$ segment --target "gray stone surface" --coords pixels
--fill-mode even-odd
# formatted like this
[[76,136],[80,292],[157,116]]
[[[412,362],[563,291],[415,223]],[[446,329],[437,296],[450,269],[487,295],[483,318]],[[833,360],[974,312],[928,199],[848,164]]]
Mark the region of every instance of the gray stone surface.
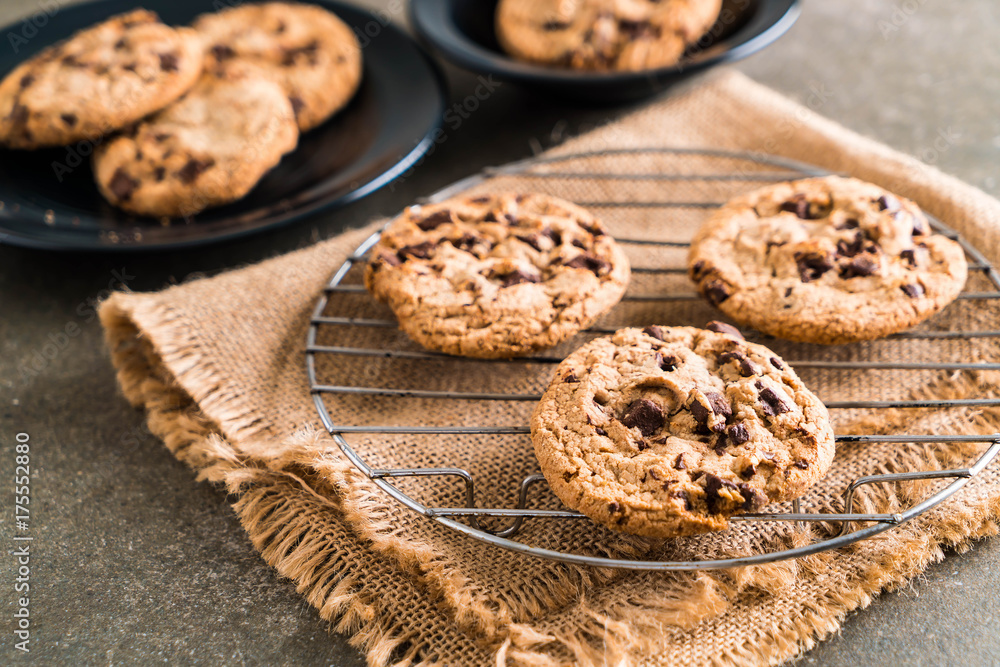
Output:
[[[292,228],[221,246],[174,254],[113,257],[56,255],[0,246],[0,539],[2,543],[0,664],[364,664],[342,637],[332,636],[313,610],[255,554],[220,491],[195,480],[144,428],[142,416],[128,407],[118,394],[91,305],[111,284],[123,280],[131,290],[155,289],[196,274],[210,273],[300,247],[399,208],[412,200],[485,165],[504,163],[615,117],[621,110],[575,108],[552,101],[539,101],[512,86],[504,86],[455,129],[424,164],[403,182],[345,210],[316,217]],[[994,0],[895,0],[807,0],[802,19],[778,45],[738,65],[743,71],[801,101],[822,98],[818,111],[863,133],[920,157],[998,196],[1000,144],[1000,50],[996,46],[1000,7]],[[1000,541],[985,541],[965,555],[952,555],[902,592],[882,596],[869,609],[850,615],[841,634],[804,656],[804,664],[975,665],[1000,664],[1000,641],[993,629],[1000,607]],[[30,434],[32,463],[32,653],[19,655],[12,648],[13,583],[11,493],[13,436],[21,430]],[[34,1],[0,0],[0,24],[39,10]],[[476,85],[473,76],[448,67],[453,100],[462,100]],[[34,374],[20,374],[41,352],[50,339],[60,350]],[[369,0],[370,6],[390,6],[386,0]]]

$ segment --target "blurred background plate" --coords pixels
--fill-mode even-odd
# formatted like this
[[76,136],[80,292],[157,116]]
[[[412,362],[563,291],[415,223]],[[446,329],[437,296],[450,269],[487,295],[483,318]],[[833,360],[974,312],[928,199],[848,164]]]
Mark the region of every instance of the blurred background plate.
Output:
[[[162,249],[202,244],[240,236],[290,222],[324,208],[343,205],[367,195],[395,179],[415,163],[432,144],[431,136],[439,126],[446,102],[445,83],[437,66],[409,36],[370,12],[339,2],[323,0],[314,3],[331,10],[354,29],[362,45],[365,77],[357,94],[348,106],[323,125],[301,136],[298,146],[241,201],[202,212],[192,218],[163,224],[158,220],[133,216],[108,205],[95,187],[88,157],[93,145],[87,142],[68,147],[35,151],[0,151],[0,242],[31,247],[66,250]],[[59,8],[15,54],[11,49],[0,50],[0,76],[5,76],[17,64],[84,27],[140,6],[157,12],[166,24],[188,24],[195,16],[234,4],[215,0],[108,0]],[[21,24],[0,29],[0,34],[21,34]]]
[[681,80],[715,65],[743,58],[771,44],[792,26],[800,13],[800,0],[724,0],[718,21],[701,40],[690,48],[678,65],[639,72],[588,72],[550,67],[518,61],[503,52],[497,41],[494,22],[497,0],[412,0],[411,11],[414,26],[419,35],[438,53],[460,67],[536,88],[547,94],[595,103],[617,103],[630,101],[656,94]]

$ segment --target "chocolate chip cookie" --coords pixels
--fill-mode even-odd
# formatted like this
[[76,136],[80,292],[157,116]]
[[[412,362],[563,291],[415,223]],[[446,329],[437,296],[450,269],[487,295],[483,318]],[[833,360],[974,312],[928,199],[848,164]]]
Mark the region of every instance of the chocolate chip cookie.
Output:
[[455,198],[438,204],[411,207],[389,225],[373,250],[364,283],[376,298],[392,307],[403,330],[424,347],[450,354],[484,358],[508,358],[552,346],[590,325],[622,298],[630,276],[628,259],[600,222],[581,207],[553,197],[537,194],[505,194]]
[[671,66],[678,62],[688,46],[698,41],[712,27],[720,12],[721,0],[580,0],[570,2],[559,0],[500,0],[496,15],[497,36],[503,48],[514,57],[534,63],[586,70],[641,70]]
[[27,149],[68,144],[83,140],[95,140],[128,125],[174,101],[194,85],[201,72],[203,60],[200,42],[192,29],[170,27],[160,22],[154,13],[142,9],[112,18],[77,33],[65,41],[49,48],[17,67],[0,82],[0,143],[13,148]]
[[803,384],[790,367],[765,346],[746,342],[735,327],[715,322],[706,330],[688,327],[627,328],[589,343],[566,358],[557,368],[551,384],[536,407],[531,420],[531,436],[540,466],[554,493],[568,506],[613,530],[653,537],[674,537],[724,529],[733,514],[758,511],[770,503],[795,499],[826,473],[834,455],[834,437],[826,408]]
[[99,148],[94,154],[93,167],[99,190],[109,202],[132,213],[157,217],[181,217],[243,197],[280,158],[296,146],[299,135],[291,105],[281,87],[269,80],[216,72],[205,74],[185,97]]
[[283,87],[295,112],[300,130],[305,131],[319,125],[348,102],[357,90],[362,74],[361,48],[352,30],[332,13],[318,6],[294,3],[272,3],[250,4],[199,17],[193,25],[200,35],[205,48],[209,68],[221,63],[237,62],[273,80]]
[[903,330],[935,314],[957,297],[967,279],[967,263],[961,245],[932,231],[925,216],[914,203],[894,195],[873,184],[854,179],[831,176],[773,185],[733,200],[711,217],[696,234],[688,257],[689,273],[702,295],[736,321],[771,335],[796,341],[831,344],[873,339]]

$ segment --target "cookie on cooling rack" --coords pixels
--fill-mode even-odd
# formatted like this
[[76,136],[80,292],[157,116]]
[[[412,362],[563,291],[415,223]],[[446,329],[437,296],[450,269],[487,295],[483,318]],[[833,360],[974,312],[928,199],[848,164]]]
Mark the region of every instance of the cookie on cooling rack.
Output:
[[641,0],[630,2],[611,0],[580,0],[573,2],[557,0],[500,0],[496,15],[497,36],[504,50],[519,59],[535,63],[586,70],[640,70],[671,66],[678,62],[688,46],[696,42],[712,27],[720,12],[722,0]]
[[834,455],[834,437],[826,407],[806,388],[789,366],[765,346],[746,342],[735,327],[715,322],[706,330],[688,327],[627,328],[587,344],[563,360],[531,418],[531,436],[541,468],[555,494],[567,505],[610,529],[652,537],[673,537],[725,529],[729,515],[757,511],[770,503],[795,499],[826,473]]
[[280,84],[288,96],[296,115],[300,130],[305,131],[319,125],[348,102],[358,88],[362,74],[360,45],[351,29],[330,11],[318,6],[295,3],[270,2],[261,4],[250,4],[199,17],[193,25],[203,40],[209,69],[221,63],[243,67]]
[[570,202],[540,194],[505,194],[459,197],[436,204],[410,207],[389,225],[374,248],[364,278],[370,292],[393,309],[403,330],[424,347],[450,354],[482,358],[510,358],[554,345],[588,326],[618,302],[624,294],[631,273],[624,252],[591,214]]
[[45,50],[13,70],[0,84],[0,143],[10,147],[25,149],[61,145],[105,136],[171,103],[194,85],[202,69],[203,57],[200,43],[194,32],[187,28],[173,28],[162,23],[153,12],[137,10],[111,18],[77,33],[67,40]]
[[967,262],[960,244],[933,232],[925,216],[913,202],[900,198],[875,185],[855,179],[832,176],[772,185],[731,201],[710,218],[696,234],[688,256],[689,274],[703,296],[738,322],[774,336],[802,342],[837,344],[878,338],[908,328],[939,311],[958,296],[967,279]]

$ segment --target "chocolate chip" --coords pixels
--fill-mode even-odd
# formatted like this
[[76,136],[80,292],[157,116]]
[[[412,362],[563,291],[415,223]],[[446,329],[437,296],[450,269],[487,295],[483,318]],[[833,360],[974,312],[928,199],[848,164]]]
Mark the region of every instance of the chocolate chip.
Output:
[[290,66],[294,65],[298,56],[305,55],[308,57],[310,64],[316,64],[316,52],[319,47],[319,42],[316,40],[313,41],[301,47],[288,48],[284,50],[282,65],[286,66]]
[[738,491],[738,487],[732,482],[723,479],[711,473],[707,473],[705,490],[706,496],[706,502],[710,513],[715,514],[720,509],[719,505],[724,500],[719,492],[723,489]]
[[506,273],[494,273],[491,277],[501,280],[501,286],[505,288],[524,283],[536,283],[540,282],[540,278],[535,275],[529,274],[519,269],[514,270]]
[[275,34],[281,34],[285,32],[286,28],[286,24],[282,21],[279,20],[274,30]]
[[650,448],[650,446],[646,441],[642,440],[641,440],[636,443],[637,447],[640,452],[646,450]]
[[838,241],[837,246],[837,253],[842,256],[847,257],[854,257],[860,253],[865,243],[865,238],[863,232],[857,232],[853,240],[849,242],[842,240]]
[[916,298],[922,296],[925,292],[925,291],[922,285],[914,283],[915,284],[906,284],[901,286],[901,290],[910,298]]
[[827,254],[821,254],[813,252],[808,253],[795,253],[794,257],[802,282],[808,282],[817,279],[834,267]]
[[797,468],[805,470],[809,468],[809,463],[804,460],[796,460],[793,465]]
[[587,224],[580,221],[579,226],[595,237],[600,237],[605,235],[604,231],[597,221]]
[[706,329],[718,333],[730,335],[744,341],[744,337],[740,331],[740,330],[733,326],[723,322],[717,321],[711,321],[706,324]]
[[19,84],[21,89],[27,88],[29,86],[35,81],[35,77],[30,73],[24,75],[21,79]]
[[705,474],[704,471],[697,471],[692,474],[691,475],[691,479],[692,481],[696,481],[702,477]]
[[595,432],[600,436],[607,436],[607,433],[603,428],[599,427],[595,427]]
[[397,252],[398,256],[403,260],[409,257],[420,259],[429,259],[432,255],[435,248],[435,244],[429,241],[418,244],[405,246]]
[[[917,253],[918,249],[916,248],[903,250],[900,254],[900,258],[907,262],[910,267],[916,267],[918,263]],[[921,253],[921,257],[927,252],[925,251]]]
[[164,166],[159,166],[154,169],[154,177],[157,182],[160,182],[164,180],[166,170]]
[[664,334],[661,327],[654,325],[643,328],[643,333],[649,336],[658,340],[663,341],[664,339]]
[[561,234],[557,231],[550,227],[546,227],[539,231],[540,235],[548,238],[552,241],[555,246],[561,245],[562,241]]
[[452,221],[451,211],[447,209],[443,209],[435,212],[421,219],[416,222],[417,227],[423,231],[430,231],[444,224]]
[[86,64],[78,60],[76,56],[72,54],[70,54],[63,57],[61,61],[62,64],[71,67],[86,67]]
[[630,40],[649,39],[657,37],[661,32],[658,26],[655,26],[648,21],[636,21],[621,19],[619,22],[619,31]]
[[679,363],[679,360],[675,357],[671,355],[665,355],[661,352],[658,351],[655,356],[655,363],[661,370],[669,372],[674,371]]
[[609,271],[611,267],[608,262],[590,253],[581,253],[563,265],[572,268],[588,270],[598,276]]
[[688,469],[686,465],[683,458],[683,454],[679,454],[676,458],[674,464],[674,468],[678,470],[683,470]]
[[648,469],[647,474],[655,481],[660,481],[661,479],[655,469]]
[[481,204],[486,203],[491,201],[493,199],[489,196],[481,196],[470,199],[471,203]]
[[913,236],[917,236],[926,235],[928,231],[923,219],[916,216],[913,221],[912,234]]
[[543,30],[548,31],[555,31],[564,30],[570,26],[570,23],[557,20],[550,20],[545,22],[542,26]]
[[738,446],[747,442],[750,438],[749,431],[745,423],[739,422],[726,427],[726,433],[733,444]]
[[850,218],[839,224],[834,228],[838,230],[856,229],[860,227],[860,224],[858,220],[853,218]]
[[701,425],[705,425],[711,415],[711,411],[698,400],[694,400],[690,406],[690,410],[695,420]]
[[901,205],[898,199],[894,196],[890,194],[885,194],[877,199],[876,202],[880,211],[885,211],[894,212],[900,210]]
[[201,160],[194,158],[190,158],[187,162],[177,173],[178,178],[185,184],[191,184],[205,171],[209,168],[214,165],[214,160]]
[[288,98],[294,114],[296,118],[300,115],[301,110],[305,108],[305,104],[303,100],[299,97],[293,95]]
[[691,268],[691,274],[693,279],[697,281],[702,278],[705,270],[705,262],[699,259]]
[[542,249],[540,243],[540,236],[537,234],[533,234],[531,235],[519,235],[515,236],[515,238],[528,245],[537,251],[541,251]]
[[69,113],[64,113],[60,115],[61,120],[68,126],[73,127],[77,124],[78,118],[75,114]]
[[113,195],[120,201],[128,201],[139,185],[139,181],[132,178],[123,168],[119,167],[114,173],[109,183],[109,188]]
[[162,142],[168,139],[172,136],[170,133],[158,133],[153,136],[154,140],[158,142]]
[[489,222],[505,224],[512,224],[513,220],[509,215],[503,214],[499,217],[497,216],[495,211],[489,211],[484,218],[484,222]]
[[[690,409],[696,421],[702,425],[707,426],[710,416],[714,414],[726,418],[732,415],[732,411],[728,399],[724,396],[716,392],[706,392],[704,395],[710,406],[706,408],[701,402],[696,399],[692,402]],[[720,423],[711,428],[716,431],[722,431],[725,427],[725,423]]]
[[563,377],[563,383],[577,383],[580,381],[572,370],[570,373]]
[[655,403],[648,399],[639,399],[629,404],[620,420],[627,428],[638,428],[641,434],[646,437],[650,436],[663,426],[665,419],[661,408]]
[[787,287],[784,293],[784,297],[787,298],[791,297],[791,296],[793,292],[793,288],[791,287]]
[[772,416],[788,412],[792,409],[771,387],[764,387],[758,382],[759,395],[762,402],[763,411],[765,415]]
[[773,357],[769,359],[771,365],[778,370],[784,370],[784,365],[777,357]]
[[740,473],[740,476],[744,479],[751,479],[756,473],[756,466],[751,464]]
[[798,195],[793,199],[782,203],[779,207],[781,211],[793,213],[798,217],[802,219],[809,219],[809,204],[803,195]]
[[743,509],[746,511],[755,511],[760,509],[767,504],[767,498],[759,491],[744,483],[739,483],[737,487],[744,499]]
[[138,63],[133,61],[125,64],[122,66],[124,70],[129,71],[134,73],[136,72]]
[[173,72],[178,71],[178,57],[176,53],[165,53],[163,54],[157,54],[160,62],[160,69],[163,71]]
[[608,508],[610,513],[615,514],[613,513],[618,513],[622,511],[620,504],[616,502],[610,502]]
[[841,267],[839,274],[841,279],[850,279],[856,277],[862,277],[874,274],[878,268],[878,264],[867,257],[857,257],[846,265]]
[[127,41],[125,37],[121,37],[114,45],[114,49],[119,50],[124,49],[127,45]]
[[718,359],[720,363],[727,363],[730,361],[737,361],[739,366],[741,377],[751,377],[760,373],[760,368],[741,352],[735,351],[733,352],[727,352],[719,355]]
[[218,60],[225,60],[234,56],[235,52],[230,46],[222,44],[217,44],[212,46],[210,50],[213,56]]
[[379,255],[378,260],[385,264],[395,267],[396,266],[400,266],[402,262],[397,254],[385,253]]
[[687,491],[682,490],[673,493],[670,497],[677,498],[682,500],[684,505],[684,509],[687,511],[691,510],[692,507],[689,494]]
[[722,432],[718,434],[714,447],[714,450],[716,454],[720,456],[725,453],[725,448],[727,444],[727,438],[726,433]]
[[461,250],[472,253],[473,249],[476,245],[484,245],[491,246],[488,241],[473,234],[468,232],[467,232],[457,239],[449,239],[448,242],[458,249]]
[[705,286],[702,291],[706,297],[712,304],[717,306],[726,300],[731,296],[730,290],[726,284],[720,281],[715,281]]

